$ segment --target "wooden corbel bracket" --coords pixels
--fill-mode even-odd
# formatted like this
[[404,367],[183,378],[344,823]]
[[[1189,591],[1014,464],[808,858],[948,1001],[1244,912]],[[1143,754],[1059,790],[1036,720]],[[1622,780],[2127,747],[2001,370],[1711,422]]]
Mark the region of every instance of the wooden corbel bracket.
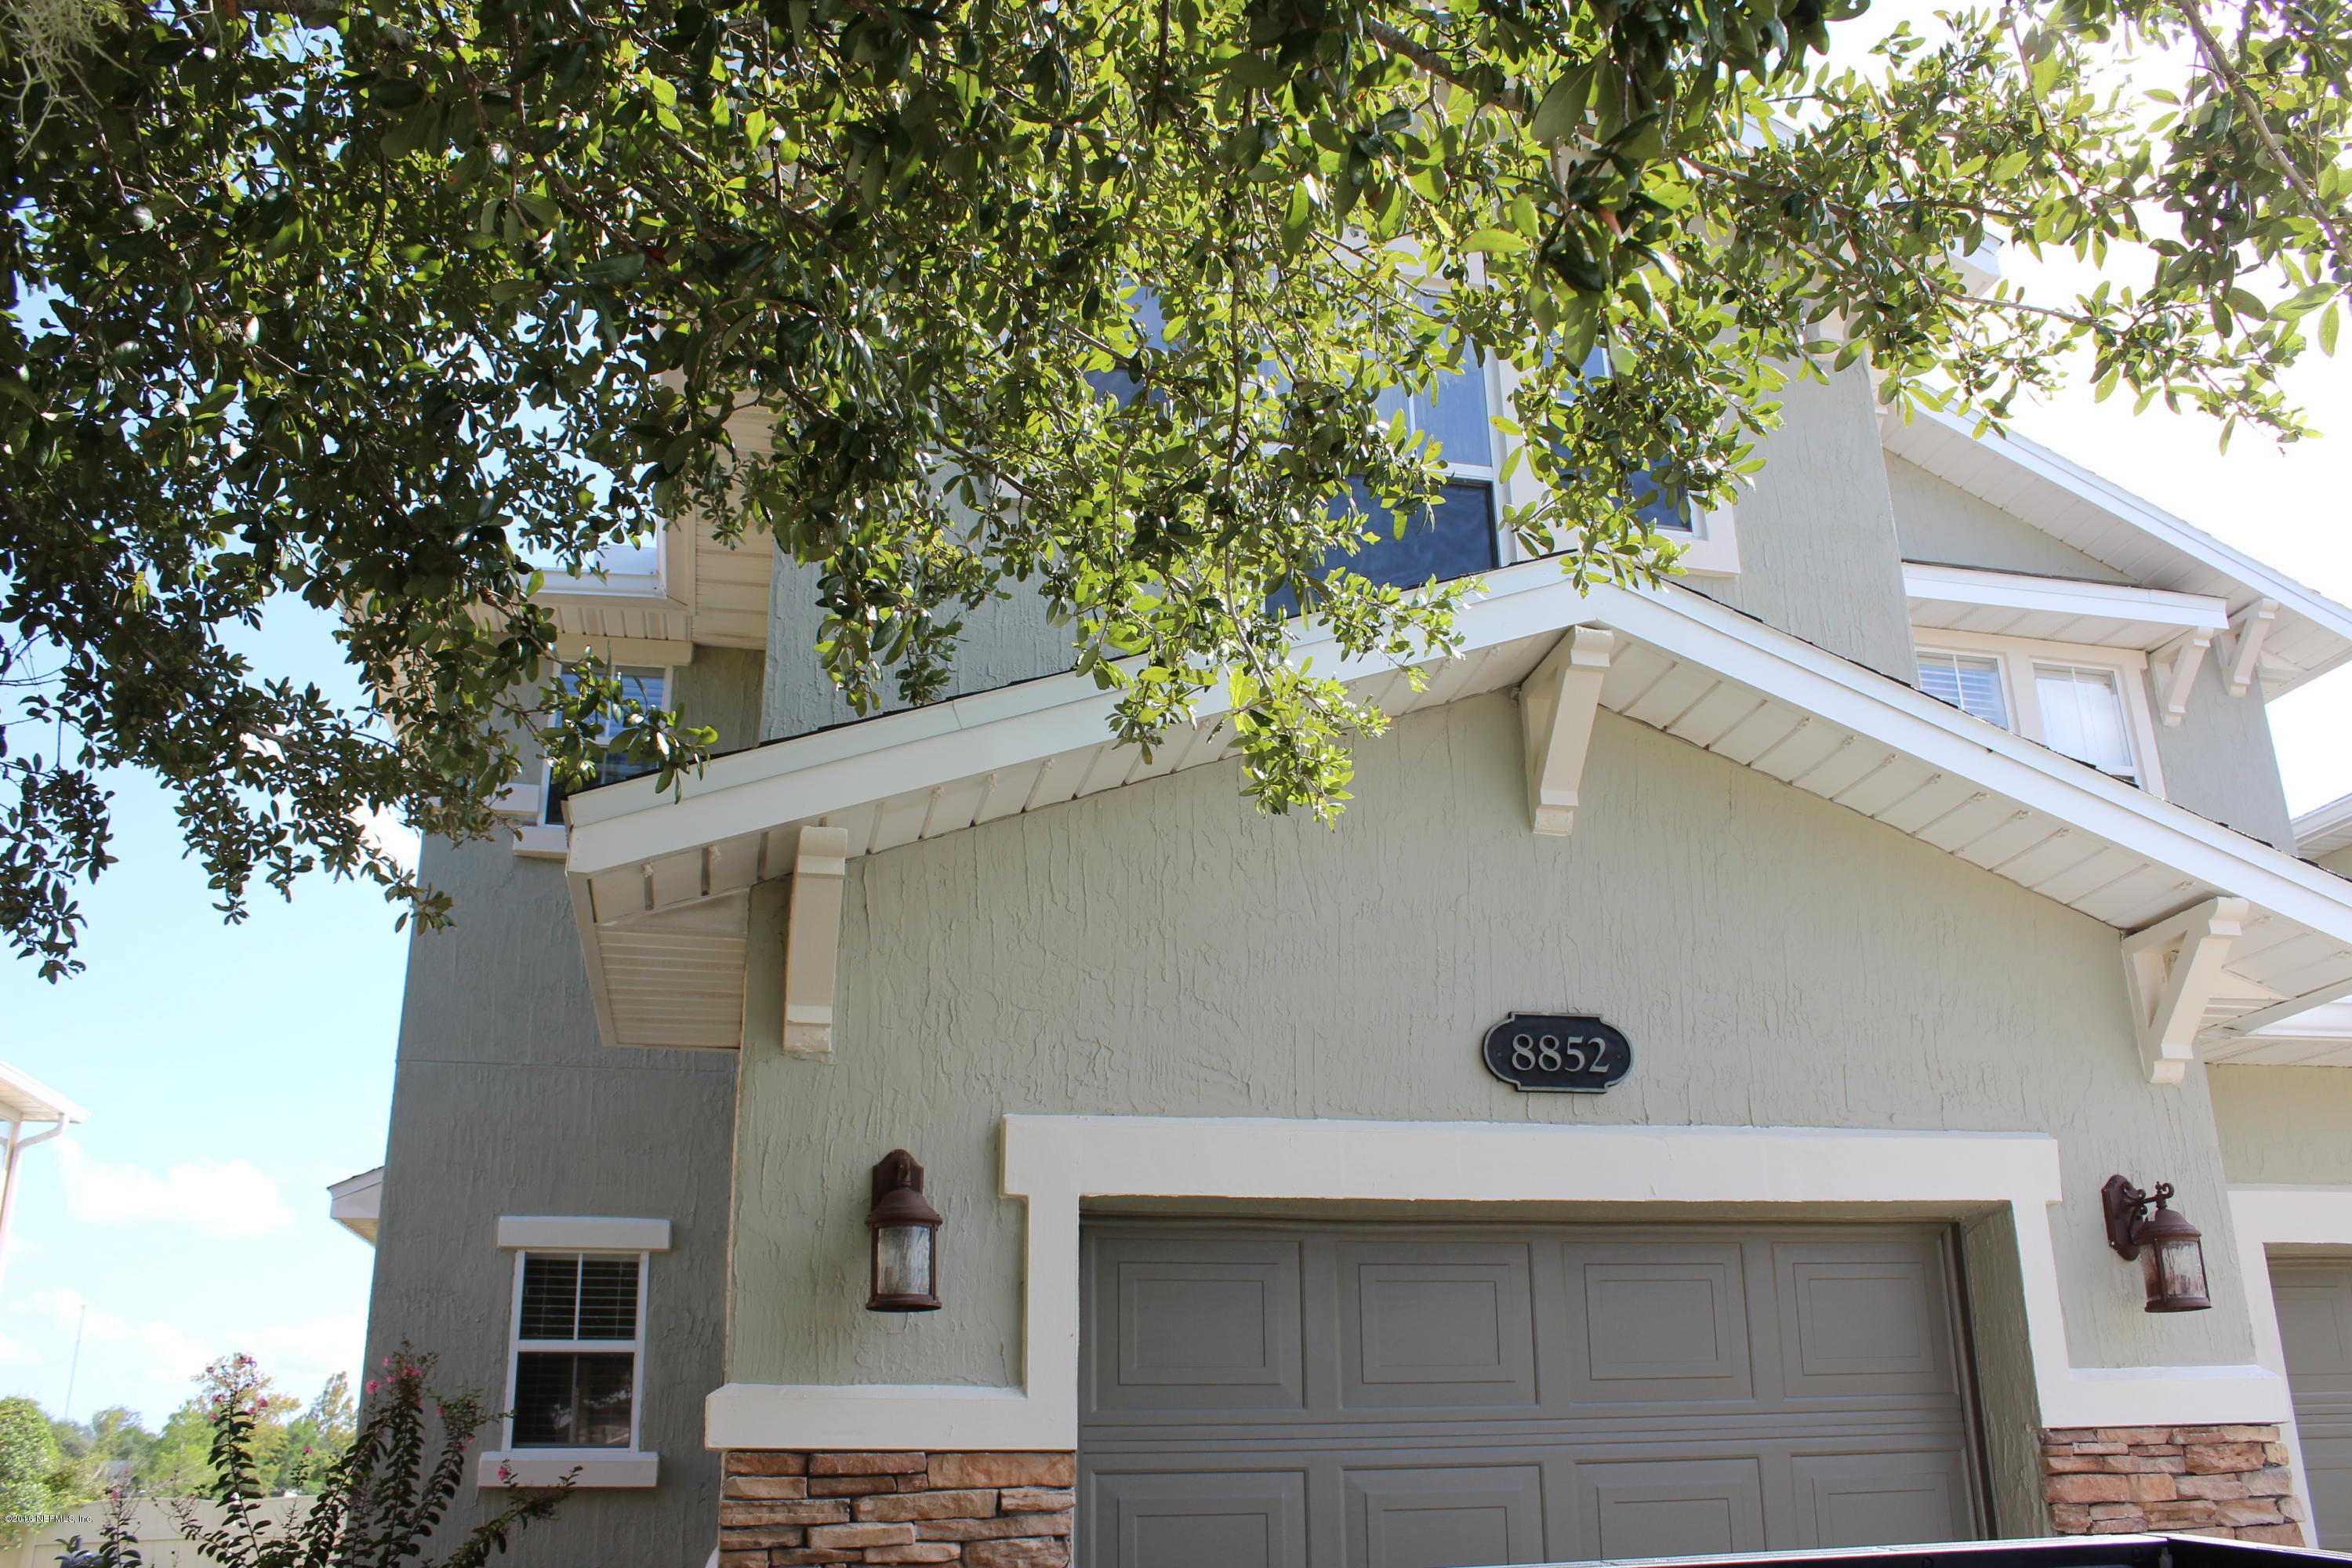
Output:
[[1534,833],[1546,836],[1568,836],[1572,832],[1594,716],[1617,643],[1616,634],[1603,628],[1581,626],[1568,630],[1522,686],[1522,713],[1529,805]]
[[801,830],[791,882],[784,947],[782,1048],[789,1054],[807,1056],[830,1054],[847,839],[845,829],[811,826]]
[[2232,943],[2241,935],[2250,905],[2243,898],[2217,897],[2120,940],[2126,985],[2143,1063],[2149,1083],[2173,1086],[2184,1081],[2208,1005],[2217,994]]

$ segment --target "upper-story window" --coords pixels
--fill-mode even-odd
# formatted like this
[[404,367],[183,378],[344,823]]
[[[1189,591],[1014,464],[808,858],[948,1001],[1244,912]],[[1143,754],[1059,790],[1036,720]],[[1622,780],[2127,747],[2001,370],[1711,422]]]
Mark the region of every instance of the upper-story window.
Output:
[[1925,629],[1917,656],[1921,689],[1951,705],[2123,780],[2161,795],[2155,757],[2154,731],[2145,689],[2146,656],[2137,651]]
[[511,1373],[510,1447],[637,1449],[645,1277],[644,1253],[522,1252],[518,1255]]
[[[632,763],[621,752],[609,750],[600,758],[593,778],[575,784],[562,781],[549,767],[542,796],[544,803],[542,820],[549,825],[562,825],[562,800],[575,791],[617,782],[655,771],[652,767]],[[667,708],[668,670],[656,668],[622,667],[614,670],[625,699],[633,699],[647,709]]]

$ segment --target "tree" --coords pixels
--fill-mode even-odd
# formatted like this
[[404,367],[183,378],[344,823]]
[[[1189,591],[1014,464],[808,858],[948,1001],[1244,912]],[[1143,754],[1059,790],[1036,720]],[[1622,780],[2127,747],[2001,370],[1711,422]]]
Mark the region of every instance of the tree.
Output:
[[[105,769],[160,778],[228,916],[312,868],[371,879],[426,921],[448,905],[369,839],[363,823],[389,809],[427,833],[482,834],[535,729],[568,776],[613,743],[670,777],[709,737],[590,668],[563,682],[530,560],[571,563],[662,525],[767,535],[821,574],[824,663],[861,709],[938,692],[968,609],[1026,583],[1068,626],[1075,663],[1118,695],[1116,732],[1148,744],[1222,684],[1251,794],[1270,809],[1334,814],[1347,800],[1348,743],[1383,715],[1289,657],[1303,604],[1351,651],[1415,658],[1448,648],[1458,585],[1398,593],[1345,570],[1365,516],[1332,502],[1356,479],[1402,519],[1435,492],[1433,453],[1381,414],[1382,396],[1483,355],[1515,374],[1506,419],[1548,495],[1506,524],[1580,579],[1654,580],[1675,553],[1637,514],[1657,494],[1718,502],[1745,479],[1788,380],[1864,362],[1890,403],[1942,402],[1995,420],[2077,362],[2095,384],[2288,439],[2305,433],[2275,383],[2312,334],[2332,349],[2352,264],[2346,164],[2347,0],[2012,0],[1929,41],[1898,30],[1869,75],[1828,70],[1820,57],[1856,0],[5,0],[0,75],[20,84],[0,133],[9,325],[0,332],[0,680],[9,681],[0,925],[52,977],[72,968],[78,885],[110,863]],[[330,610],[371,699],[354,709],[247,665],[222,639],[281,595]],[[1992,237],[2098,260],[2109,275],[2078,298],[2024,299],[1960,263]],[[2131,48],[2170,52],[2181,91],[2103,87]]]
[[73,1479],[51,1431],[49,1421],[34,1401],[20,1397],[0,1398],[0,1530],[10,1542],[20,1541],[29,1527],[53,1514],[61,1513],[73,1499]]
[[278,1492],[315,1492],[329,1468],[351,1448],[356,1434],[356,1409],[346,1373],[331,1373],[310,1405],[288,1424],[284,1455],[271,1483]]

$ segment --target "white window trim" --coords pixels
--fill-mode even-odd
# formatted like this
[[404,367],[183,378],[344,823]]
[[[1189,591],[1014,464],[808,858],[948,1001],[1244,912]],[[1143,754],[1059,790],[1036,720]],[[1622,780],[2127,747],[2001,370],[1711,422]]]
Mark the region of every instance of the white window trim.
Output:
[[2046,746],[2038,698],[2029,673],[2034,662],[2058,663],[2115,671],[2142,789],[2158,799],[2168,799],[2147,683],[2147,655],[2138,650],[1932,628],[1916,627],[1916,651],[1995,657],[2014,732]]
[[[569,853],[569,827],[565,822],[544,820],[549,811],[555,806],[551,764],[542,758],[537,784],[510,786],[499,798],[495,809],[521,819],[514,826],[513,854],[525,858],[562,859]],[[617,647],[603,651],[612,667],[660,671],[661,695],[656,706],[669,707],[678,664],[618,657],[628,649]]]
[[[2296,1250],[2342,1256],[2352,1249],[2352,1185],[2231,1184],[2229,1194],[2240,1271],[2247,1289],[2257,1363],[2284,1381],[2287,1369],[2268,1268],[2273,1247],[2291,1256]],[[2280,1424],[2298,1498],[2310,1498],[2300,1436],[2291,1410]]]
[[686,582],[688,551],[692,548],[689,530],[664,525],[655,538],[656,571],[651,573],[609,573],[601,579],[594,574],[549,571],[543,576],[541,596],[555,595],[570,598],[646,600],[679,600],[671,586]]
[[[593,1488],[646,1488],[657,1485],[658,1454],[644,1448],[643,1427],[648,1386],[647,1317],[651,1250],[641,1247],[584,1246],[531,1239],[538,1232],[552,1237],[595,1234],[580,1227],[660,1227],[658,1240],[667,1247],[667,1221],[508,1216],[500,1219],[500,1247],[513,1253],[506,1375],[506,1415],[501,1418],[499,1448],[479,1455],[476,1483],[481,1487],[551,1487],[575,1471],[575,1486]],[[526,1347],[520,1334],[526,1259],[533,1256],[562,1256],[583,1258],[625,1257],[636,1261],[635,1336],[625,1343],[633,1357],[630,1439],[626,1448],[516,1447],[512,1411],[519,1394],[519,1361]],[[528,1348],[533,1353],[609,1353],[621,1348],[625,1342],[532,1340]]]
[[2045,1134],[1828,1129],[1013,1115],[1003,1118],[1003,1195],[1026,1201],[1022,1388],[898,1384],[799,1385],[727,1384],[705,1400],[707,1447],[887,1450],[923,1448],[1069,1449],[1076,1446],[1080,1324],[1080,1218],[1087,1198],[1148,1195],[1208,1198],[1696,1205],[1689,1217],[1706,1218],[1732,1205],[1883,1205],[1909,1217],[2007,1207],[2012,1217],[2032,1373],[2043,1425],[2064,1427],[2282,1421],[2292,1408],[2284,1378],[2259,1365],[2074,1366],[2069,1353],[2050,1208],[2063,1200],[2057,1141]]

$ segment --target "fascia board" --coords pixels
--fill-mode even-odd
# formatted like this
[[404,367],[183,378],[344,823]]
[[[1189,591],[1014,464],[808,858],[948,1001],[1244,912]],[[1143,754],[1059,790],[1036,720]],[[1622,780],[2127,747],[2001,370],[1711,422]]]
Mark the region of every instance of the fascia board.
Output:
[[11,1065],[0,1061],[0,1119],[22,1121],[52,1121],[63,1124],[85,1122],[89,1114],[80,1107]]
[[[1678,585],[1636,589],[1603,584],[1581,591],[1548,560],[1497,570],[1456,621],[1466,651],[1583,624],[1603,624],[2136,851],[2186,876],[2352,942],[2352,884],[2118,782]],[[663,805],[645,779],[599,792],[596,813],[575,815],[570,869],[574,879],[1102,742],[1116,696],[1076,674],[1040,680],[762,748],[713,763],[701,780],[680,780],[678,800]],[[1333,673],[1345,679],[1387,668],[1382,659],[1343,660],[1327,637],[1302,643],[1301,657],[1331,660]],[[1202,705],[1204,718],[1223,710],[1223,694],[1213,691]]]
[[2131,622],[2147,622],[2218,631],[2228,630],[2231,616],[2226,601],[2218,597],[2137,586],[2059,579],[1967,568],[1906,563],[1902,572],[1906,597],[1916,600],[2048,613]]
[[2293,818],[2290,826],[2296,837],[2298,853],[2305,855],[2327,854],[2352,843],[2352,794],[2347,794]]
[[1990,451],[2199,563],[2232,578],[2247,589],[2251,597],[2269,597],[2346,640],[2338,656],[2298,679],[2297,683],[2352,658],[2352,611],[2037,443],[2015,434],[1977,436],[1969,422],[1939,411],[1921,409],[1914,417],[1937,426],[1979,449]]
[[1906,687],[1683,590],[1669,590],[1675,597],[1616,591],[1600,618],[1612,626],[1944,770],[2137,852],[2210,887],[2244,898],[2341,941],[2352,942],[2352,883],[2103,775]]
[[[1106,739],[1119,693],[1097,689],[1091,678],[1074,673],[1034,680],[774,743],[712,761],[699,774],[680,775],[667,799],[650,776],[567,797],[572,833],[568,868],[575,878],[872,802],[887,796],[1098,744]],[[1554,563],[1539,560],[1491,574],[1489,593],[1459,617],[1466,650],[1559,628],[1559,595],[1577,596]],[[1297,662],[1344,681],[1385,672],[1391,663],[1380,656],[1347,657],[1332,637],[1311,632],[1297,645]],[[1224,715],[1230,706],[1222,685],[1204,692],[1195,710],[1202,721]]]

